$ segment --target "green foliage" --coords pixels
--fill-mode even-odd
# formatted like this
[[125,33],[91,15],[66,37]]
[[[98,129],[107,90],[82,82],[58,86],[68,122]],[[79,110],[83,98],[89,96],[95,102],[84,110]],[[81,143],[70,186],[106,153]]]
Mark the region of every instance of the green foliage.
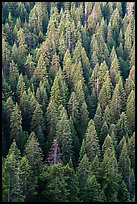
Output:
[[79,102],[77,100],[75,92],[72,92],[70,96],[70,98],[68,102],[68,110],[69,116],[71,116],[74,123],[76,126],[78,123],[78,121],[80,117],[79,108]]
[[21,112],[19,108],[17,102],[14,108],[12,114],[11,112],[10,121],[10,127],[11,131],[10,136],[11,140],[14,139],[16,139],[18,145],[19,143],[20,145],[21,140],[22,126],[22,119]]
[[37,177],[40,171],[42,166],[43,154],[41,149],[39,145],[38,138],[37,140],[36,136],[34,132],[32,132],[29,137],[27,142],[25,146],[25,153],[26,157],[28,160],[30,167],[31,165],[31,169],[33,173],[32,177],[33,176],[35,175]]
[[110,151],[112,150],[108,147],[106,150],[105,155],[104,153],[104,158],[102,162],[102,169],[101,167],[102,175],[102,188],[104,192],[106,197],[106,201],[109,202],[115,202],[117,201],[117,197],[118,181],[119,177],[118,175],[118,171],[117,162],[114,151]]
[[102,111],[104,111],[107,105],[110,104],[112,91],[112,86],[109,75],[108,76],[108,72],[107,71],[105,77],[104,75],[105,81],[106,82],[104,82],[102,87],[99,93],[98,100],[98,101],[100,104]]
[[2,66],[3,64],[2,68],[4,69],[2,69],[4,73],[7,73],[8,71],[8,67],[10,60],[10,52],[8,43],[5,38],[2,38]]
[[107,121],[105,121],[102,126],[101,131],[99,136],[99,140],[100,146],[102,146],[105,139],[108,133],[108,126],[106,122]]
[[23,191],[22,193],[21,186],[21,181],[19,176],[20,172],[20,152],[16,145],[16,144],[15,140],[14,140],[9,150],[9,152],[7,156],[3,165],[3,170],[5,174],[4,176],[5,178],[3,182],[4,188],[3,186],[5,194],[2,196],[4,196],[3,199],[4,201],[13,202],[23,202],[24,200]]
[[135,131],[132,136],[128,139],[128,152],[131,162],[132,168],[135,169]]
[[103,124],[102,121],[102,112],[101,107],[99,102],[98,104],[94,118],[95,127],[98,135],[100,134],[101,128]]
[[126,100],[132,90],[135,90],[135,85],[134,81],[133,81],[131,76],[129,75],[130,76],[126,79],[125,88]]
[[96,132],[95,125],[93,120],[90,120],[88,124],[88,126],[86,132],[85,138],[83,140],[80,152],[80,155],[81,159],[84,155],[85,154],[86,154],[90,162],[92,162],[97,154],[99,157],[100,152],[99,145],[98,137]]
[[51,78],[54,79],[56,74],[58,71],[60,67],[59,57],[55,51],[55,54],[53,56],[51,65],[50,74]]
[[124,180],[126,184],[128,189],[129,189],[129,179],[131,168],[131,163],[130,159],[128,155],[126,141],[123,145],[122,149],[118,163],[120,173],[122,174],[123,180]]
[[18,98],[19,103],[20,101],[20,100],[23,94],[26,89],[26,88],[23,76],[21,73],[19,76],[17,87],[16,94]]
[[20,65],[19,63],[20,67],[25,61],[26,57],[25,55],[27,54],[27,44],[25,38],[25,33],[23,28],[20,28],[18,32],[17,33],[17,37],[18,47],[19,61]]
[[117,84],[114,90],[110,106],[111,116],[111,121],[113,117],[113,121],[115,122],[119,119],[121,111],[122,111],[122,99],[119,88],[119,84]]
[[57,104],[53,101],[52,101],[50,102],[49,103],[47,109],[46,115],[47,119],[47,125],[48,135],[50,142],[52,141],[56,131],[56,126],[58,118],[58,108]]
[[135,92],[132,90],[129,95],[127,100],[126,109],[127,120],[129,124],[129,127],[132,133],[135,129]]
[[65,165],[68,161],[69,161],[72,155],[72,135],[71,131],[70,124],[68,117],[67,112],[63,106],[58,107],[60,108],[60,112],[58,121],[56,125],[56,136],[58,140],[61,154],[61,159]]
[[31,168],[27,159],[26,156],[24,156],[21,158],[20,165],[20,175],[21,183],[22,187],[21,187],[23,194],[25,198],[26,201],[29,196],[31,185],[30,178],[31,172]]
[[90,168],[89,170],[90,166],[89,167],[90,163],[86,154],[84,154],[84,155],[80,162],[79,161],[79,166],[77,168],[77,174],[79,183],[79,187],[80,191],[79,192],[79,196],[80,200],[84,201],[83,200],[84,198],[85,188],[86,183],[88,176],[89,172]]
[[4,202],[104,202],[124,202],[135,201],[135,2],[11,2],[2,2],[2,9],[2,198]]
[[103,145],[102,146],[102,150],[105,155],[106,150],[107,152],[109,148],[109,152],[111,149],[111,152],[114,152],[114,147],[112,137],[108,134],[104,141]]
[[29,54],[27,57],[25,64],[26,72],[26,73],[30,80],[31,76],[32,77],[35,67],[35,62],[33,60],[32,55]]
[[33,198],[33,197],[37,195],[36,189],[38,180],[38,177],[41,171],[43,165],[42,161],[43,159],[43,155],[42,150],[39,145],[38,138],[37,140],[36,136],[34,132],[32,132],[29,137],[25,146],[25,150],[24,153],[30,167],[30,174],[28,182],[29,187],[28,188],[26,198],[27,201],[31,201]]
[[42,192],[40,192],[42,199],[43,199],[54,202],[54,201],[59,202],[63,201],[67,201],[68,192],[67,189],[67,183],[65,182],[64,171],[64,170],[61,164],[59,162],[58,164],[54,164],[50,166],[44,166],[41,173],[40,178],[40,180],[43,185]]
[[41,107],[38,103],[34,111],[31,122],[31,131],[35,133],[41,145],[43,146],[44,142],[44,136],[45,128],[43,114],[43,110],[42,112]]
[[10,64],[9,73],[9,82],[11,85],[13,92],[15,93],[17,85],[19,74],[18,68],[16,64],[15,64],[13,60],[12,61]]
[[32,76],[32,81],[36,87],[37,87],[41,80],[42,82],[46,81],[47,77],[48,79],[47,70],[47,65],[44,58],[42,54],[39,56],[39,57],[37,66],[33,74],[34,75],[30,75]]
[[125,136],[129,134],[129,125],[127,121],[127,117],[125,113],[123,111],[120,116],[120,118],[117,123],[116,126],[117,138],[118,136],[117,140],[118,142],[123,138],[121,137]]
[[67,184],[67,188],[68,194],[67,199],[71,202],[78,201],[78,195],[79,191],[78,182],[78,178],[74,170],[73,169],[73,165],[71,159],[68,164],[65,166],[64,167],[64,171],[65,181]]

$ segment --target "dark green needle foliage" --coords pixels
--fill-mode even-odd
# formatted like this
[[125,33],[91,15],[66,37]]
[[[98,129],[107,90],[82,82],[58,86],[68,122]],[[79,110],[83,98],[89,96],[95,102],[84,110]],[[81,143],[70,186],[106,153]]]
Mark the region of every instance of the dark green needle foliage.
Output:
[[131,202],[135,202],[135,2],[2,2],[2,127],[2,202]]

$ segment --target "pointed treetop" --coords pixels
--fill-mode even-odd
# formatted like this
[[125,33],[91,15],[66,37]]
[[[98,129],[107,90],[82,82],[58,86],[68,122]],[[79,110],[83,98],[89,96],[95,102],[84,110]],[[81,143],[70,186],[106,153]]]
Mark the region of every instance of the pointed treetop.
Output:
[[111,152],[113,151],[114,153],[114,147],[112,137],[108,134],[104,141],[104,142],[102,146],[102,150],[104,154],[105,154],[105,153],[108,149],[112,151]]
[[52,141],[52,145],[49,151],[47,159],[47,163],[50,165],[51,164],[55,164],[59,162],[60,160],[60,152],[59,145],[57,139],[54,138],[53,143]]

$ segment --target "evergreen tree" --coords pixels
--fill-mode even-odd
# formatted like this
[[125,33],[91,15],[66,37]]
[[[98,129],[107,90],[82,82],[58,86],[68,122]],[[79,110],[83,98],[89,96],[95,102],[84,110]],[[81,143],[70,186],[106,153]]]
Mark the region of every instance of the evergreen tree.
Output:
[[119,88],[119,84],[117,84],[114,90],[110,106],[111,115],[111,119],[112,117],[114,122],[115,122],[119,119],[122,109],[122,100]]
[[51,88],[51,94],[50,101],[53,101],[57,103],[59,107],[60,104],[61,106],[61,102],[65,107],[68,96],[68,87],[67,87],[63,73],[61,69],[60,68],[54,80],[53,84]]
[[58,116],[58,108],[57,104],[53,101],[51,101],[48,106],[47,109],[46,116],[47,120],[47,124],[48,138],[50,141],[50,143],[53,139],[53,135],[54,136],[56,131],[56,127]]
[[127,120],[129,124],[129,128],[132,133],[135,129],[135,92],[132,90],[129,95],[127,100],[126,109]]
[[30,106],[29,97],[26,92],[27,91],[24,91],[21,97],[20,102],[20,107],[22,115],[22,126],[25,131],[29,131],[30,127],[31,117],[31,113]]
[[53,84],[51,88],[51,92],[50,95],[51,93],[50,102],[55,102],[58,106],[58,108],[60,104],[61,106],[62,100],[60,92],[60,89],[58,79],[59,78],[55,77]]
[[36,190],[37,184],[38,176],[40,172],[42,167],[42,163],[43,155],[42,151],[39,145],[38,138],[37,140],[36,136],[34,132],[32,132],[29,137],[26,144],[25,149],[25,155],[27,159],[30,166],[30,176],[29,180],[31,184],[31,185],[27,193],[28,193],[27,199],[28,201],[32,200],[35,195],[37,194]]
[[37,48],[37,52],[36,56],[37,60],[41,57],[39,56],[42,55],[46,64],[48,70],[50,63],[51,59],[52,61],[52,56],[55,50],[55,48],[54,50],[52,45],[51,47],[51,42],[49,38],[48,38],[43,42],[42,43],[38,49]]
[[13,95],[13,93],[11,89],[11,88],[10,84],[9,86],[4,76],[3,71],[2,73],[2,85],[3,95],[3,99],[6,101],[8,97],[11,97],[9,96]]
[[128,139],[128,154],[130,158],[131,162],[131,165],[134,170],[135,168],[135,131],[132,136]]
[[80,147],[80,143],[79,138],[77,133],[76,128],[73,121],[72,117],[70,116],[69,120],[70,124],[71,131],[72,135],[72,146],[73,158],[72,159],[74,163],[74,166],[76,164],[79,156]]
[[36,94],[36,98],[39,104],[40,104],[43,111],[44,112],[45,112],[48,104],[48,89],[47,91],[48,87],[47,89],[47,84],[41,81],[40,82],[39,87],[37,89]]
[[112,91],[112,86],[109,75],[108,76],[108,71],[105,76],[105,80],[106,78],[105,82],[104,82],[102,87],[99,93],[98,100],[98,101],[100,104],[102,111],[104,111],[107,105],[110,104]]
[[4,202],[31,202],[35,201],[42,202],[79,202],[135,202],[135,196],[135,2],[2,2],[2,9],[2,198]]
[[93,87],[94,87],[97,97],[98,97],[100,87],[99,84],[99,64],[97,63],[94,68],[91,76],[90,79],[91,87],[93,91]]
[[33,75],[32,80],[36,87],[37,87],[41,80],[42,82],[46,81],[47,77],[48,79],[47,70],[47,65],[45,61],[44,56],[41,54],[39,57],[37,66],[35,70]]
[[132,32],[131,23],[129,23],[126,28],[125,35],[125,46],[124,44],[125,52],[126,56],[129,57],[129,53],[131,49],[133,41],[132,43],[132,35],[133,33]]
[[7,74],[9,70],[8,71],[8,66],[10,62],[10,52],[8,43],[5,38],[4,36],[2,39],[2,69],[5,74]]
[[20,152],[16,145],[15,139],[10,147],[8,154],[4,163],[4,165],[3,167],[5,171],[5,177],[6,175],[5,182],[5,201],[12,202],[23,202],[24,200],[23,192],[22,192],[21,188],[20,171]]
[[12,49],[11,55],[14,62],[17,63],[18,61],[19,56],[18,55],[18,51],[17,44],[14,42]]
[[134,91],[135,89],[135,84],[130,75],[129,76],[126,80],[125,87],[125,96],[126,94],[125,98],[127,99],[129,95],[132,90]]
[[95,114],[97,106],[97,96],[96,95],[94,87],[91,94],[90,106],[90,110],[91,110],[90,114],[91,118],[93,118]]
[[124,135],[118,144],[117,149],[117,153],[119,159],[124,143],[128,142],[126,141],[126,137]]
[[71,74],[72,61],[71,56],[69,50],[70,49],[67,49],[64,56],[63,63],[63,71],[65,72],[67,79],[66,80],[68,83],[69,87],[71,87],[71,78],[70,74]]
[[110,73],[110,76],[112,85],[115,87],[117,83],[116,79],[116,75],[120,72],[119,69],[119,63],[116,53],[115,55],[115,51],[112,55],[112,51],[110,56],[112,59],[110,67],[110,71],[109,69]]
[[102,169],[101,167],[102,175],[102,180],[101,185],[106,197],[106,201],[109,202],[116,202],[117,200],[117,194],[118,186],[119,176],[118,171],[117,162],[114,151],[113,151],[108,147],[106,150],[105,155],[104,153],[104,158],[102,162]]
[[18,46],[19,44],[18,49],[19,53],[17,54],[19,54],[20,68],[22,64],[24,64],[26,57],[25,55],[27,54],[27,45],[25,37],[25,33],[23,28],[20,28],[18,32],[17,31],[17,36]]
[[64,167],[64,171],[65,181],[67,184],[68,197],[67,195],[68,202],[69,201],[71,202],[78,201],[78,195],[79,191],[78,182],[78,178],[73,168],[73,165],[71,159],[68,164],[65,166]]
[[10,64],[9,73],[9,82],[11,85],[13,92],[15,93],[17,85],[18,77],[19,77],[19,73],[17,65],[15,64],[13,60],[12,61]]
[[121,76],[118,81],[118,84],[120,93],[122,100],[122,104],[121,104],[123,112],[125,109],[125,92],[122,79]]
[[129,125],[127,121],[127,117],[125,113],[123,111],[120,116],[120,118],[117,123],[116,126],[117,138],[118,136],[117,140],[118,142],[123,138],[121,137],[125,136],[129,134]]
[[99,71],[99,76],[98,81],[99,79],[99,86],[100,84],[99,88],[100,86],[99,92],[101,88],[102,88],[103,84],[106,79],[106,76],[104,75],[107,75],[108,79],[108,85],[110,82],[109,83],[109,78],[108,74],[105,73],[107,73],[108,69],[108,67],[106,63],[106,61],[103,61],[100,66]]
[[27,197],[29,197],[29,194],[31,186],[30,180],[31,168],[27,159],[26,156],[24,156],[21,158],[20,165],[20,173],[21,185],[22,185],[21,187],[23,194],[25,200],[27,200]]
[[109,127],[111,123],[111,115],[109,106],[107,105],[103,114],[103,121],[107,121],[106,122]]
[[109,48],[109,50],[111,50],[115,44],[115,42],[113,38],[112,27],[111,23],[109,22],[107,29],[107,44]]
[[66,104],[68,100],[68,88],[64,74],[62,70],[60,69],[62,68],[60,68],[56,76],[58,80],[60,90],[60,94],[62,99],[62,103],[65,108],[66,106]]
[[12,97],[8,97],[7,101],[6,99],[6,105],[5,103],[6,107],[6,109],[7,115],[6,113],[7,117],[7,122],[9,126],[10,124],[10,118],[15,106],[14,101],[13,103]]
[[91,171],[90,176],[96,175],[95,176],[96,178],[99,183],[100,183],[100,167],[101,169],[100,163],[101,165],[99,158],[97,154],[94,159],[91,163],[90,168],[91,169],[90,173]]
[[25,147],[25,155],[28,160],[29,164],[31,167],[32,173],[33,171],[33,176],[35,175],[37,177],[39,173],[42,166],[42,162],[43,156],[42,151],[39,145],[38,138],[37,140],[36,136],[34,132],[32,132],[29,137]]
[[65,181],[64,173],[64,169],[60,163],[56,164],[55,164],[48,166],[47,165],[43,166],[43,168],[40,175],[40,183],[43,184],[42,192],[40,189],[40,194],[42,198],[43,199],[54,202],[58,202],[67,201],[68,192],[67,187],[67,183]]
[[61,159],[65,165],[68,162],[72,155],[72,135],[69,121],[68,117],[67,112],[63,106],[61,106],[59,107],[61,111],[60,112],[58,121],[56,125],[56,136],[59,143],[61,156]]
[[102,146],[105,139],[108,133],[108,126],[105,120],[104,123],[103,123],[99,137],[99,142],[101,147]]
[[111,136],[108,134],[104,141],[103,145],[102,146],[102,150],[105,155],[106,150],[107,152],[108,150],[109,148],[109,152],[111,149],[111,152],[115,152],[114,147],[113,141]]
[[127,188],[129,192],[130,194],[131,192],[131,188],[133,188],[131,181],[131,163],[127,150],[127,148],[126,141],[123,145],[123,146],[120,156],[118,163],[119,168],[119,172],[122,174],[123,181],[124,179],[126,186],[127,184]]
[[115,59],[116,61],[117,57],[117,55],[114,45],[111,50],[110,57],[110,64],[111,66],[111,62]]
[[68,112],[69,116],[71,116],[74,123],[76,126],[78,124],[79,116],[80,118],[79,102],[77,100],[75,92],[72,92],[70,96],[70,98],[68,102]]
[[94,118],[95,127],[98,135],[100,134],[101,128],[103,124],[102,119],[102,111],[100,105],[100,103],[98,103],[98,104]]
[[86,129],[86,134],[84,140],[83,140],[80,152],[80,157],[81,159],[84,155],[85,154],[86,154],[89,160],[90,161],[92,162],[97,154],[99,157],[100,152],[99,145],[98,137],[96,132],[95,125],[93,120],[90,120],[88,124],[87,131]]
[[85,188],[86,194],[85,192],[85,197],[84,201],[91,202],[97,202],[102,200],[101,193],[101,189],[100,185],[97,181],[95,176],[93,175],[94,176],[89,176],[87,179],[87,180]]
[[85,132],[86,127],[89,120],[89,114],[86,102],[85,100],[85,96],[83,88],[82,82],[81,80],[77,82],[76,87],[74,90],[76,95],[77,100],[79,100],[79,107],[81,107],[80,110],[80,127],[82,124],[82,129],[81,126],[79,130],[80,134]]
[[32,55],[29,54],[27,57],[25,64],[26,72],[25,71],[26,74],[29,78],[29,80],[32,76],[34,72],[35,68],[35,63],[32,58]]
[[56,74],[58,71],[60,67],[60,63],[58,54],[55,52],[55,54],[53,56],[51,64],[50,75],[52,79],[54,79]]
[[31,131],[35,133],[42,147],[44,143],[45,138],[44,140],[44,137],[45,127],[44,123],[43,112],[41,109],[41,107],[38,103],[34,111],[31,122]]
[[127,189],[127,187],[124,181],[123,182],[121,177],[118,187],[119,185],[118,192],[118,200],[122,202],[127,202],[129,199],[129,193]]
[[20,145],[21,141],[22,125],[22,119],[21,112],[19,108],[17,102],[14,108],[12,114],[11,112],[10,121],[10,125],[11,131],[10,136],[11,140],[14,139],[16,139],[17,144]]
[[17,88],[16,93],[16,94],[18,98],[19,103],[20,101],[20,100],[23,94],[26,89],[26,88],[23,76],[24,75],[20,74],[18,80]]
[[79,193],[79,197],[80,201],[84,201],[85,195],[84,197],[85,192],[85,188],[89,172],[90,169],[89,168],[90,163],[86,154],[85,154],[82,159],[81,159],[77,168],[77,173],[79,184],[79,189],[80,189]]
[[[89,115],[88,108],[86,102],[83,102],[81,106],[80,113],[81,117],[80,118],[80,124],[84,126],[82,127],[86,127],[89,120]],[[84,130],[83,131],[84,133]]]
[[[122,76],[124,80],[127,78],[129,71],[129,63],[125,62],[122,58],[123,57],[119,57],[119,65]],[[120,50],[120,52],[122,51],[124,50]],[[120,49],[120,48],[119,47],[119,49]]]

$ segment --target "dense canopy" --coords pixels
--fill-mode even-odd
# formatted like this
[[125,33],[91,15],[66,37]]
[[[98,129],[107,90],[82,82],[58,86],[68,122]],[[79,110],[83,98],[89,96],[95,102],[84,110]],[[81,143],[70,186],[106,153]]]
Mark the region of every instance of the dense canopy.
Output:
[[68,202],[124,202],[135,201],[135,2],[2,2],[2,9],[2,201],[7,202],[21,202],[34,201],[57,202],[61,201]]

